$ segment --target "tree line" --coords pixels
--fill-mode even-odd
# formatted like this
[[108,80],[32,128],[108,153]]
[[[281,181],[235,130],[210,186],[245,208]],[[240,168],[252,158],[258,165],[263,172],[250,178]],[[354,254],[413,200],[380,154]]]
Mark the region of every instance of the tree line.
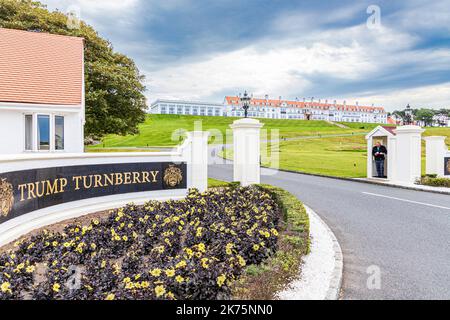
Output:
[[[445,117],[450,118],[450,109],[443,108],[439,109],[421,108],[417,108],[415,109],[411,108],[414,120],[423,122],[425,126],[431,126],[435,124],[442,125],[445,125],[438,122],[440,117]],[[394,115],[402,119],[406,119],[405,110],[396,110],[388,115]]]
[[100,37],[93,28],[81,20],[78,28],[72,28],[68,20],[68,16],[58,11],[50,12],[45,5],[38,1],[26,0],[0,0],[0,27],[22,30],[80,37],[85,38],[85,88],[86,118],[85,133],[87,137],[99,138],[108,134],[117,134],[124,135],[138,133],[138,124],[144,121],[147,107],[145,95],[144,77],[140,72],[133,60],[125,55],[114,51],[111,43],[107,40]]

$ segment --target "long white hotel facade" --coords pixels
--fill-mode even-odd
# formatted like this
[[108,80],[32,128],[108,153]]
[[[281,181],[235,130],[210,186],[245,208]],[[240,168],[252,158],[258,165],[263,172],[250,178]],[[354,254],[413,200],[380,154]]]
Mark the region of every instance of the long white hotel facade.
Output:
[[[366,106],[354,105],[349,105],[345,102],[339,105],[335,100],[333,103],[317,101],[318,102],[294,101],[279,99],[269,99],[266,95],[264,99],[252,98],[248,112],[249,116],[257,118],[284,119],[311,120],[319,120],[345,122],[375,123],[386,124],[388,120],[387,114],[383,107]],[[226,96],[223,104],[177,100],[167,100],[161,99],[154,102],[150,107],[150,113],[156,114],[192,115],[209,116],[218,116],[241,117],[245,114],[238,96]]]

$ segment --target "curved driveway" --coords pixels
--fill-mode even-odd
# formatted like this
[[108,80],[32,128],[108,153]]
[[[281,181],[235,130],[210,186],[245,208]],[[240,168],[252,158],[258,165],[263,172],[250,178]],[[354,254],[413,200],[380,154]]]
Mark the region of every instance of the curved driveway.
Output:
[[[400,189],[391,187],[291,173],[262,169],[262,182],[282,187],[295,195],[319,214],[327,223],[334,232],[340,243],[344,254],[344,274],[342,298],[347,299],[450,299],[450,196],[425,192]],[[209,177],[228,181],[232,181],[232,165],[224,164],[222,159],[222,164],[209,165]],[[369,277],[380,270],[380,286],[378,290],[376,278]]]

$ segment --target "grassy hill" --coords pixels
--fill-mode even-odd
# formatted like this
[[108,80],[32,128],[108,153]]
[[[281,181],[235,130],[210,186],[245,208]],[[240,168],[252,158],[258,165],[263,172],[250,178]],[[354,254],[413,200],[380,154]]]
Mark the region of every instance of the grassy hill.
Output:
[[[193,131],[195,122],[201,123],[200,130],[207,130],[213,132],[214,129],[219,131],[225,136],[227,130],[230,130],[229,125],[238,118],[222,117],[189,116],[171,115],[148,115],[145,122],[139,126],[140,132],[138,135],[123,136],[114,135],[108,136],[102,140],[102,144],[91,147],[89,149],[124,147],[169,146],[174,146],[181,143],[176,134],[174,140],[172,136],[177,130]],[[260,119],[264,124],[264,129],[278,129],[282,138],[289,138],[293,137],[332,134],[348,134],[354,132],[367,132],[376,126],[372,124],[368,125],[362,124],[358,127],[344,129],[324,121],[307,121],[291,120],[269,119]],[[228,140],[231,144],[231,131]]]
[[[348,127],[342,128],[324,121],[275,120],[269,119],[259,119],[265,124],[264,128],[269,130],[278,129],[280,133],[280,138],[300,138],[296,140],[282,140],[279,145],[280,159],[280,168],[305,172],[346,177],[364,177],[366,173],[366,143],[364,135],[377,126],[376,124],[340,123]],[[107,136],[99,145],[90,147],[89,152],[140,151],[158,151],[157,147],[170,146],[174,146],[180,143],[179,137],[172,138],[172,134],[178,130],[193,131],[195,122],[201,123],[200,130],[207,130],[213,133],[217,131],[225,135],[229,129],[229,125],[238,118],[167,115],[148,115],[146,121],[140,127],[140,134],[131,136]],[[450,128],[426,128],[425,136],[439,135],[447,137],[447,143],[450,147]],[[264,165],[271,166],[270,159],[264,159],[264,149],[262,160]],[[232,143],[231,130],[225,142]],[[232,150],[226,150],[226,157],[232,157]],[[266,149],[272,145],[263,142],[262,147]],[[223,143],[215,139],[211,139],[211,143]],[[148,146],[156,147],[152,149],[144,149]],[[341,135],[335,138],[328,135]]]

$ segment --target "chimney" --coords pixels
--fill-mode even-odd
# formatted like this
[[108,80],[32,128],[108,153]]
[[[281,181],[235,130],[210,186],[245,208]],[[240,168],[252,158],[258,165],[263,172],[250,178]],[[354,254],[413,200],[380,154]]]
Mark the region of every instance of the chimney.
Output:
[[344,102],[344,106],[346,106],[346,100],[344,100],[343,104]]
[[265,97],[266,102],[269,98],[269,95],[266,94]]
[[337,104],[337,100],[334,100],[334,104],[336,107]]
[[329,105],[328,104],[328,100],[325,100],[325,104]]
[[358,108],[359,106],[359,102],[357,100],[356,105]]
[[318,101],[319,105],[321,103],[321,99],[319,99]]

